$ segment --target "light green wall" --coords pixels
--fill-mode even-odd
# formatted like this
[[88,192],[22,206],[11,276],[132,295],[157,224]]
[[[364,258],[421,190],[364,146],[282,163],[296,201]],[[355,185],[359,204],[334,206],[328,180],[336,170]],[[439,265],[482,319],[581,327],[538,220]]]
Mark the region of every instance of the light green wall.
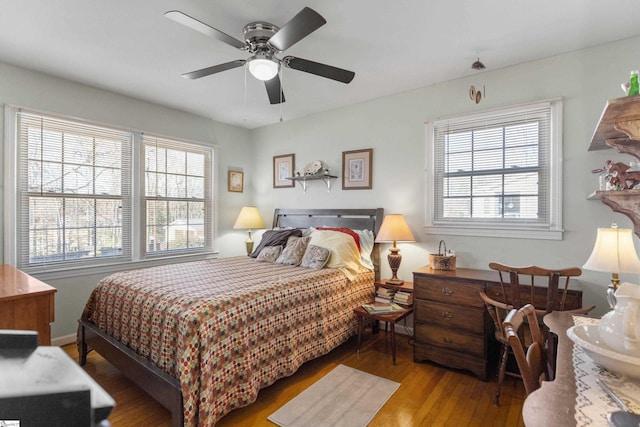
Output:
[[[513,265],[535,264],[552,267],[582,266],[592,249],[597,227],[608,227],[614,219],[622,227],[632,227],[626,216],[613,212],[601,202],[585,200],[595,188],[596,178],[590,171],[600,166],[609,158],[628,161],[630,157],[611,151],[587,152],[591,136],[607,99],[623,96],[619,83],[628,78],[629,70],[640,67],[640,37],[498,70],[491,70],[490,58],[486,59],[489,71],[332,111],[257,129],[251,134],[256,150],[256,203],[264,213],[278,207],[383,207],[387,213],[404,213],[418,243],[400,245],[403,256],[400,277],[410,280],[412,271],[428,263],[428,254],[437,251],[439,241],[444,238],[448,248],[456,250],[458,267],[486,269],[491,260]],[[564,101],[564,172],[563,199],[564,239],[560,241],[430,235],[423,233],[425,206],[425,121],[439,117],[483,110],[561,96]],[[310,186],[305,195],[300,189],[272,189],[268,178],[272,172],[271,159],[274,154],[296,153],[296,170],[301,170],[308,161],[318,159],[325,161],[340,175],[342,151],[373,147],[373,190],[343,191],[339,181],[329,195],[319,183]],[[607,274],[584,271],[581,282],[586,303],[596,303],[599,315],[608,310],[603,291],[610,278]],[[467,97],[470,84],[485,88],[485,97],[478,106]],[[383,276],[391,276],[388,266],[384,263]],[[622,279],[640,283],[636,275]]]
[[[456,250],[458,267],[485,268],[490,261],[521,265],[533,263],[546,266],[581,266],[590,254],[597,227],[604,227],[616,220],[621,227],[631,227],[630,221],[599,202],[585,200],[595,187],[597,178],[589,172],[609,159],[628,161],[629,157],[612,151],[588,152],[587,148],[593,131],[607,99],[621,97],[620,83],[628,77],[629,70],[640,67],[640,37],[508,68],[492,70],[489,58],[485,61],[490,71],[327,112],[250,131],[113,93],[6,65],[0,63],[0,102],[178,137],[212,143],[219,145],[219,247],[221,256],[241,255],[246,234],[231,229],[241,206],[251,204],[258,206],[266,222],[270,222],[273,209],[279,207],[338,208],[383,207],[387,213],[397,212],[405,215],[418,241],[414,244],[401,244],[403,260],[399,276],[409,280],[413,270],[427,263],[429,253],[437,250],[438,242],[444,238],[448,248]],[[564,240],[556,241],[428,235],[423,233],[425,205],[425,175],[424,122],[434,118],[556,97],[564,98]],[[373,147],[373,190],[343,191],[339,179],[329,194],[321,183],[311,183],[305,195],[300,188],[272,189],[272,159],[274,155],[295,153],[298,171],[310,160],[323,159],[340,176],[342,151]],[[76,324],[88,295],[102,274],[47,281],[58,288],[53,338],[75,333]],[[597,315],[607,311],[603,288],[608,281],[608,274],[584,271],[581,282],[586,302],[598,304]],[[226,174],[229,167],[242,169],[245,173],[245,193],[226,192]],[[486,87],[485,98],[478,106],[468,99],[469,84]],[[0,183],[4,183],[3,161],[0,157]],[[383,263],[383,276],[390,275],[387,264]],[[635,275],[622,280],[640,282]],[[0,238],[5,231],[0,223]]]
[[[216,178],[219,184],[218,223],[219,234],[218,247],[221,256],[239,255],[243,253],[242,241],[247,235],[231,229],[240,208],[253,200],[254,192],[251,181],[245,182],[244,193],[227,193],[227,168],[242,170],[249,176],[254,168],[249,131],[201,117],[88,86],[0,63],[0,105],[10,104],[39,110],[173,137],[218,145],[218,174]],[[56,338],[74,333],[83,307],[91,291],[102,275],[76,276],[44,281],[57,288],[56,301],[56,319],[52,326],[52,336]],[[4,208],[4,150],[0,150],[0,202]],[[0,240],[4,242],[4,209],[0,209]],[[4,245],[0,245],[0,262],[4,263]],[[4,120],[0,124],[0,137],[4,139]]]

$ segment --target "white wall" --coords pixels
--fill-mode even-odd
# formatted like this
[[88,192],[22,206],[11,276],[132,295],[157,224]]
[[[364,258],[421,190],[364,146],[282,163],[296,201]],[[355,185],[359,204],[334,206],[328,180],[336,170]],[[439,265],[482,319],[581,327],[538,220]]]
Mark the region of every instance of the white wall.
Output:
[[[628,78],[629,70],[640,67],[640,37],[504,69],[491,70],[490,58],[484,60],[490,71],[337,110],[250,131],[98,89],[40,74],[0,63],[0,102],[183,138],[219,145],[219,201],[218,211],[219,247],[221,256],[242,255],[246,233],[231,229],[242,205],[256,204],[268,224],[276,207],[383,207],[387,213],[396,212],[405,214],[417,240],[416,244],[401,244],[403,260],[399,275],[410,281],[412,271],[428,263],[428,253],[436,251],[441,238],[458,254],[458,267],[486,269],[490,260],[519,265],[534,264],[553,267],[582,265],[590,254],[597,227],[606,227],[616,220],[621,227],[631,227],[630,220],[597,201],[588,201],[585,197],[594,190],[597,179],[589,172],[609,158],[628,162],[630,158],[612,151],[587,152],[591,136],[607,99],[621,97],[620,83]],[[544,99],[553,97],[564,97],[564,240],[554,241],[427,235],[423,233],[425,205],[424,171],[425,167],[424,122],[433,118]],[[373,147],[373,190],[342,191],[340,180],[335,181],[330,194],[321,183],[310,183],[306,195],[298,188],[272,189],[272,157],[295,152],[298,171],[310,160],[323,159],[340,176],[342,151]],[[52,334],[54,338],[73,334],[84,303],[101,275],[47,280],[57,288],[55,321]],[[608,311],[603,290],[609,279],[607,274],[584,271],[581,282],[585,302],[598,304],[597,315]],[[245,171],[245,193],[227,193],[226,173],[229,166]],[[486,87],[486,97],[478,106],[468,99],[469,84]],[[0,202],[4,183],[3,154],[0,150]],[[2,212],[0,208],[0,240],[4,235]],[[383,276],[390,276],[388,266],[384,263]],[[640,282],[636,276],[621,279]],[[0,245],[0,262],[4,259]]]
[[[0,63],[0,104],[10,104],[133,129],[218,145],[218,188],[220,197],[218,207],[218,224],[219,234],[218,247],[221,256],[240,255],[245,250],[242,241],[247,237],[243,232],[231,230],[240,208],[253,200],[254,189],[251,180],[246,181],[243,194],[227,192],[227,171],[229,167],[243,171],[250,178],[254,168],[249,131],[205,118],[80,84]],[[52,326],[53,338],[74,334],[83,307],[92,289],[103,275],[69,277],[45,281],[57,288],[55,321]],[[4,205],[4,150],[0,150],[0,203]],[[4,209],[0,209],[0,240],[4,242]],[[0,263],[4,262],[4,245],[0,245]],[[4,135],[4,123],[0,123],[0,135]]]
[[[439,241],[444,238],[448,248],[456,250],[458,267],[486,269],[489,262],[496,261],[512,265],[538,265],[552,267],[582,266],[592,249],[597,227],[609,227],[614,219],[621,227],[630,228],[632,223],[624,216],[613,212],[601,202],[585,200],[598,183],[591,171],[610,158],[628,162],[631,158],[613,151],[587,152],[591,136],[607,99],[623,96],[619,83],[629,78],[629,70],[640,67],[640,37],[499,70],[491,70],[490,57],[484,59],[490,71],[333,111],[258,129],[251,133],[256,151],[254,183],[256,190],[256,203],[265,215],[277,207],[383,207],[386,213],[404,213],[418,243],[400,245],[403,258],[399,276],[411,281],[411,272],[428,263],[428,254],[437,251]],[[425,207],[425,153],[424,122],[439,117],[511,105],[556,97],[564,98],[564,177],[563,195],[564,239],[560,241],[428,235],[423,232]],[[301,170],[309,160],[322,159],[341,177],[341,151],[373,147],[373,190],[343,191],[339,179],[329,195],[320,183],[309,185],[306,195],[299,189],[271,189],[272,155],[296,153],[296,170]],[[597,315],[609,310],[604,296],[610,275],[584,271],[581,282],[585,303],[597,304]],[[485,88],[485,97],[478,106],[467,97],[470,84]],[[391,275],[388,266],[384,263],[383,277]],[[636,275],[621,279],[640,283]]]

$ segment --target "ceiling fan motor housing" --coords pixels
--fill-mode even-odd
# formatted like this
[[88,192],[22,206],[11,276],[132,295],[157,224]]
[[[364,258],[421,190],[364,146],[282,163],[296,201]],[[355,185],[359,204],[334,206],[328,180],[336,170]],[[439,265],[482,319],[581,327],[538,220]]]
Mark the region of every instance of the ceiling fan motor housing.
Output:
[[279,51],[267,43],[269,40],[280,28],[272,24],[262,21],[258,21],[247,24],[243,29],[245,41],[248,45],[248,51],[252,53],[259,51],[266,51],[275,52]]

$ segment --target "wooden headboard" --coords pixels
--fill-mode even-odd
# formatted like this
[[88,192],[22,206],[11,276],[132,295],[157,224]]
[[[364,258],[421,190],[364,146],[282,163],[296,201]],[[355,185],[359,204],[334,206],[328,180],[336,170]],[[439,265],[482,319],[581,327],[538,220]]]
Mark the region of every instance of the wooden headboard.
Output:
[[[372,209],[275,209],[273,220],[273,228],[279,227],[283,228],[287,227],[296,228],[323,227],[342,227],[359,230],[365,229],[372,230],[376,236],[383,221],[383,208],[376,208]],[[375,269],[375,276],[376,280],[380,280],[380,247],[375,243],[372,255],[372,259]]]

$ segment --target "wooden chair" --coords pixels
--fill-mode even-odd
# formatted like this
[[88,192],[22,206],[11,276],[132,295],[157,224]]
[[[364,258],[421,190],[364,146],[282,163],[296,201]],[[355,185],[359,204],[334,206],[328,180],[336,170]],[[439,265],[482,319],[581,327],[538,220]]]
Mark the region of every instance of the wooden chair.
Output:
[[[515,267],[492,262],[488,267],[498,272],[503,295],[507,298],[504,302],[512,304],[515,308],[519,308],[528,303],[538,307],[537,314],[541,316],[554,310],[565,311],[567,294],[570,278],[580,276],[582,272],[580,268],[576,267],[557,269],[549,269],[537,266]],[[540,288],[544,284],[547,288],[546,297],[543,302],[536,296],[535,287],[537,282]],[[510,281],[504,280],[507,275]],[[562,293],[558,292],[561,285]]]
[[484,302],[490,317],[494,325],[494,335],[500,346],[500,352],[498,376],[498,386],[492,402],[497,405],[499,404],[501,386],[504,380],[505,375],[520,377],[517,373],[506,371],[507,364],[510,348],[508,341],[504,333],[502,322],[513,308],[513,306],[493,299],[487,296],[485,292],[479,292],[480,296]]
[[[542,381],[546,379],[546,366],[544,344],[545,340],[539,326],[535,308],[530,303],[519,309],[512,309],[505,319],[502,325],[503,332],[515,357],[525,388],[527,395],[540,387]],[[526,323],[531,335],[531,343],[525,347],[521,338],[522,332],[522,326]]]
[[[554,270],[536,266],[520,267],[513,267],[493,262],[488,265],[493,270],[498,271],[501,289],[502,301],[495,300],[485,294],[481,293],[481,297],[486,305],[495,327],[495,336],[501,347],[500,354],[498,376],[498,386],[494,400],[494,404],[499,404],[500,390],[505,375],[521,378],[520,373],[507,371],[507,367],[509,356],[512,352],[507,338],[504,334],[502,323],[508,313],[513,309],[518,309],[527,304],[534,306],[545,307],[535,311],[538,318],[538,326],[542,321],[542,317],[553,310],[570,312],[574,314],[588,314],[595,306],[590,306],[566,311],[566,304],[569,282],[572,277],[577,277],[581,275],[581,268],[574,267]],[[544,348],[550,364],[548,368],[550,377],[555,368],[555,348]],[[536,292],[536,284],[538,291],[546,286],[546,295],[541,295]],[[542,333],[544,342],[546,342],[546,328]],[[528,332],[520,336],[528,335]]]

